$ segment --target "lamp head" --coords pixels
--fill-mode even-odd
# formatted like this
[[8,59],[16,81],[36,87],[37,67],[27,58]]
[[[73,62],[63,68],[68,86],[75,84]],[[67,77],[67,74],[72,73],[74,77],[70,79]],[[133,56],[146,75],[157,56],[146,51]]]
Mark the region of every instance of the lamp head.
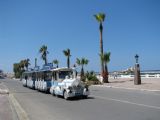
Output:
[[135,55],[136,63],[138,63],[138,58],[139,58],[138,54]]

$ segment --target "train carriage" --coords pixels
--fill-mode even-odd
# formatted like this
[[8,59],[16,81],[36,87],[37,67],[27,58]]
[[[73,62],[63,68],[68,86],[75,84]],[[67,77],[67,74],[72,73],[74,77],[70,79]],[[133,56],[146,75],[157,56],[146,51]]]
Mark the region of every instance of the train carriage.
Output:
[[27,87],[41,91],[48,92],[50,90],[52,77],[52,71],[53,67],[49,65],[44,65],[42,69],[39,69],[39,67],[32,69],[28,71],[25,71],[22,76],[22,80],[23,86],[27,86]]
[[22,80],[23,86],[24,86],[34,89],[35,87],[36,74],[35,71],[28,71],[24,72],[22,76]]
[[44,70],[37,71],[37,78],[35,82],[35,89],[39,90],[40,91],[48,92],[51,86],[52,77],[52,73],[51,69],[46,70],[42,69]]

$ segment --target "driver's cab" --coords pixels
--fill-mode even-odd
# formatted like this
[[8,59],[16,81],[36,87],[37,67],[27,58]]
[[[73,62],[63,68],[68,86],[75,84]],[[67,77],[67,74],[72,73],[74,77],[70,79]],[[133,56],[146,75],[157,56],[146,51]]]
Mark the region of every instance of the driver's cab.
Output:
[[76,70],[72,68],[55,68],[57,69],[53,69],[52,72],[52,85],[55,86],[62,84],[64,83],[62,82],[68,81],[72,81],[76,79]]
[[65,79],[75,79],[76,77],[76,73],[75,69],[71,68],[57,68],[52,70],[53,74],[52,72],[53,76],[52,80],[55,81],[61,82]]

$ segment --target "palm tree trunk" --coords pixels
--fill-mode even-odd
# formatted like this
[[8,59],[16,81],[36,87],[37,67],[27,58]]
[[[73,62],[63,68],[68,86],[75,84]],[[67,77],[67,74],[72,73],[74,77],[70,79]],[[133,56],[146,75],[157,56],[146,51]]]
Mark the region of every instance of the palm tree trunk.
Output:
[[108,78],[108,68],[106,62],[105,64],[104,77],[104,81],[105,83],[109,83]]
[[67,65],[69,69],[70,67],[70,59],[71,58],[67,57]]
[[81,73],[81,80],[84,81],[85,81],[84,76],[84,69],[82,64]]
[[45,65],[47,65],[47,57],[45,60]]
[[[103,55],[103,38],[102,40],[103,28],[102,24],[101,22],[99,27],[100,31],[100,54]],[[104,75],[103,77],[104,69],[104,62],[101,58],[100,56],[101,66],[101,74],[104,82]]]
[[37,67],[37,58],[35,58],[35,67]]

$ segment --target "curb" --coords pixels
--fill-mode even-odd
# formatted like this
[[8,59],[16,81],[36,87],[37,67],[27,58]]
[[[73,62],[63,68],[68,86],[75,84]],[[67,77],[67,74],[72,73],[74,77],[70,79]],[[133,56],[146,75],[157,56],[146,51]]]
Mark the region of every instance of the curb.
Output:
[[8,89],[3,83],[4,82],[0,82],[0,94],[9,94],[9,90]]
[[101,87],[112,88],[123,89],[132,90],[136,90],[145,91],[156,92],[160,92],[160,90],[152,89],[154,90],[146,89],[142,89],[132,88],[118,87],[114,86],[110,86],[98,85],[92,85],[96,87]]
[[9,91],[6,89],[0,89],[0,94],[9,94]]
[[14,78],[11,79],[20,81],[20,79]]

